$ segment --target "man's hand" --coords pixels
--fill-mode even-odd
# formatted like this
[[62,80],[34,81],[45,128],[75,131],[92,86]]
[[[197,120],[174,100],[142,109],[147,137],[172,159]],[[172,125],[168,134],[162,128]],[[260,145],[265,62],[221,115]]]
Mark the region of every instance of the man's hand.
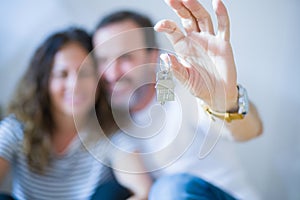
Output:
[[[205,101],[213,110],[220,111],[227,111],[237,109],[237,100],[238,96],[237,87],[236,68],[230,40],[230,24],[227,11],[221,0],[212,0],[214,10],[217,16],[218,24],[218,31],[215,33],[210,15],[200,3],[196,0],[164,0],[176,13],[180,18],[186,33],[181,31],[177,24],[170,20],[163,20],[157,23],[155,27],[156,31],[165,33],[174,47],[174,48],[179,59],[169,54],[173,71],[177,79],[189,89],[191,93]],[[162,59],[168,59],[164,55]]]

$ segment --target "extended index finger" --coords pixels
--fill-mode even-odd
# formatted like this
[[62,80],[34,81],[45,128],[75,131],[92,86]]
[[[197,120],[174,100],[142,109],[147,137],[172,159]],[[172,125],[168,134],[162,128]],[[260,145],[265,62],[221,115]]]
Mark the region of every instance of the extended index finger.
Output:
[[177,25],[176,23],[170,20],[160,20],[154,27],[154,29],[158,32],[164,32],[174,47],[179,41],[180,41],[185,38],[185,36],[184,34]]

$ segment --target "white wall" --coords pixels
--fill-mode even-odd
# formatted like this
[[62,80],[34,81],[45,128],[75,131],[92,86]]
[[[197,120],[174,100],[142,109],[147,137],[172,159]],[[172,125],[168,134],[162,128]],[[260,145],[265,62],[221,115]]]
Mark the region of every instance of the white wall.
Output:
[[[232,29],[232,41],[236,57],[239,81],[248,88],[249,95],[257,106],[264,122],[264,132],[263,136],[255,140],[238,145],[242,160],[250,174],[250,179],[262,193],[265,199],[300,199],[299,189],[300,181],[300,134],[298,113],[300,113],[300,95],[299,91],[300,81],[298,77],[300,73],[299,63],[300,53],[300,24],[298,20],[300,14],[296,12],[300,7],[300,2],[296,0],[276,0],[230,1],[225,1],[230,13]],[[99,18],[104,14],[114,9],[123,8],[135,8],[153,17],[154,21],[164,18],[171,18],[176,19],[174,15],[161,0],[142,1],[138,0],[115,0],[111,1],[97,0],[71,0],[33,1],[12,0],[3,2],[0,8],[0,45],[0,105],[5,106],[17,81],[24,70],[33,51],[36,47],[50,32],[71,24],[79,24],[87,29],[92,30]],[[211,11],[210,1],[202,1]]]

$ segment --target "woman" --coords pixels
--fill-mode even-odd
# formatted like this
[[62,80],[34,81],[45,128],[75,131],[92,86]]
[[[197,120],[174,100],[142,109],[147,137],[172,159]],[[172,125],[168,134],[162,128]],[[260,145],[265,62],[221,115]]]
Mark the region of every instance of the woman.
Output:
[[[128,190],[113,181],[113,175],[108,167],[102,164],[87,151],[82,142],[97,137],[97,141],[93,140],[93,144],[101,144],[98,140],[104,138],[93,133],[93,125],[96,120],[93,114],[96,109],[96,115],[105,134],[108,135],[114,131],[114,122],[110,111],[101,88],[97,89],[97,76],[95,64],[91,54],[92,46],[90,36],[81,29],[72,28],[51,35],[35,52],[28,69],[20,83],[8,110],[13,114],[4,119],[0,125],[0,182],[11,168],[13,186],[12,195],[6,198],[19,200],[48,199],[80,200],[87,199],[125,199],[129,197],[135,199],[146,198],[151,182],[150,178],[146,174],[132,175],[116,172],[117,177]],[[130,162],[137,163],[137,166],[143,167],[136,156],[130,156],[127,158],[121,157]],[[113,160],[112,165],[118,164],[110,151],[104,153],[104,158]],[[116,191],[111,192],[104,189],[106,184],[113,184]],[[118,194],[122,196],[113,196]]]

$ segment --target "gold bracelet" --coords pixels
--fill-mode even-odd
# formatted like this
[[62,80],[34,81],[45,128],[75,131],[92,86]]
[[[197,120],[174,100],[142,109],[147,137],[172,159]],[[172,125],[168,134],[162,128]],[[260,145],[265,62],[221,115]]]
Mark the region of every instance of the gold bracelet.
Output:
[[233,120],[237,120],[245,118],[243,114],[235,113],[224,112],[224,113],[211,110],[209,107],[210,106],[204,105],[203,108],[206,113],[211,116],[214,121],[214,118],[212,117],[216,117],[220,119],[225,120],[228,122],[231,122]]
[[238,111],[236,112],[220,112],[212,110],[208,105],[203,105],[203,108],[206,113],[211,116],[211,117],[214,121],[214,117],[216,117],[220,119],[225,120],[228,122],[230,122],[233,120],[239,120],[244,119],[245,115],[248,113],[249,109],[249,103],[246,89],[239,84],[238,86],[237,84],[238,92],[238,100],[237,98],[238,106]]

